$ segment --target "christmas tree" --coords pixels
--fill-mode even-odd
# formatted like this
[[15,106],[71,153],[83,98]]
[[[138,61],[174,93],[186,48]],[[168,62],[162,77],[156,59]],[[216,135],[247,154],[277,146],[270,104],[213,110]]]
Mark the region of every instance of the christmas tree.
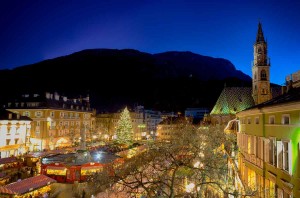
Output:
[[119,121],[118,121],[116,129],[116,133],[117,137],[116,142],[122,144],[127,144],[127,145],[132,143],[133,137],[133,133],[131,119],[129,112],[126,106],[125,108],[121,114],[120,117]]

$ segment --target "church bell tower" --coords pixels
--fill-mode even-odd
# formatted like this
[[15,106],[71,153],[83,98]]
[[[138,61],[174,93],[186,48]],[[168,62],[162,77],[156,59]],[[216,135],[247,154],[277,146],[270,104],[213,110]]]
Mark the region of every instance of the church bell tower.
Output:
[[262,27],[261,23],[259,22],[258,26],[258,30],[255,43],[254,44],[254,58],[252,68],[252,96],[254,100],[255,104],[259,104],[269,100],[273,97],[271,97],[270,82],[270,60],[267,54],[267,43],[264,38]]

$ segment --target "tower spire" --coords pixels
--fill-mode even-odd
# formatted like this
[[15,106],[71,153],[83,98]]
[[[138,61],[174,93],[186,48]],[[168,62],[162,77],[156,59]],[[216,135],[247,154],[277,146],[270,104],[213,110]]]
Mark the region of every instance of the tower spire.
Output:
[[259,22],[258,26],[258,30],[256,38],[256,43],[265,42],[264,35],[263,34],[261,22]]

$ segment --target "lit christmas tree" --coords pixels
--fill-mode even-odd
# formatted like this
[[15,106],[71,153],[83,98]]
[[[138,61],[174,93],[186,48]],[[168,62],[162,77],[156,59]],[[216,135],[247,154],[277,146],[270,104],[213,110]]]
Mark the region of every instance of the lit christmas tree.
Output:
[[117,124],[116,131],[117,138],[116,141],[117,143],[126,144],[131,144],[133,139],[133,133],[131,119],[129,112],[126,106],[125,108],[122,113],[121,112],[120,118]]

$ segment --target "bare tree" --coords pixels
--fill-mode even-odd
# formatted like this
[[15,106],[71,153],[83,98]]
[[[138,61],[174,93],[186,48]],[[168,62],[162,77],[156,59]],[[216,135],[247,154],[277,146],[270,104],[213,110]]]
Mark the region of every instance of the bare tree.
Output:
[[117,194],[122,192],[128,195],[144,195],[147,197],[167,197],[171,198],[180,197],[226,197],[230,195],[238,197],[238,193],[235,189],[233,183],[228,181],[233,180],[228,173],[228,152],[225,151],[225,145],[233,145],[232,138],[227,138],[224,132],[212,127],[196,127],[190,124],[183,123],[181,127],[177,127],[176,137],[169,142],[155,142],[148,145],[148,150],[140,155],[126,161],[123,166],[115,170],[113,175],[103,174],[94,176],[91,183],[96,191],[100,192],[104,189],[112,191]]

